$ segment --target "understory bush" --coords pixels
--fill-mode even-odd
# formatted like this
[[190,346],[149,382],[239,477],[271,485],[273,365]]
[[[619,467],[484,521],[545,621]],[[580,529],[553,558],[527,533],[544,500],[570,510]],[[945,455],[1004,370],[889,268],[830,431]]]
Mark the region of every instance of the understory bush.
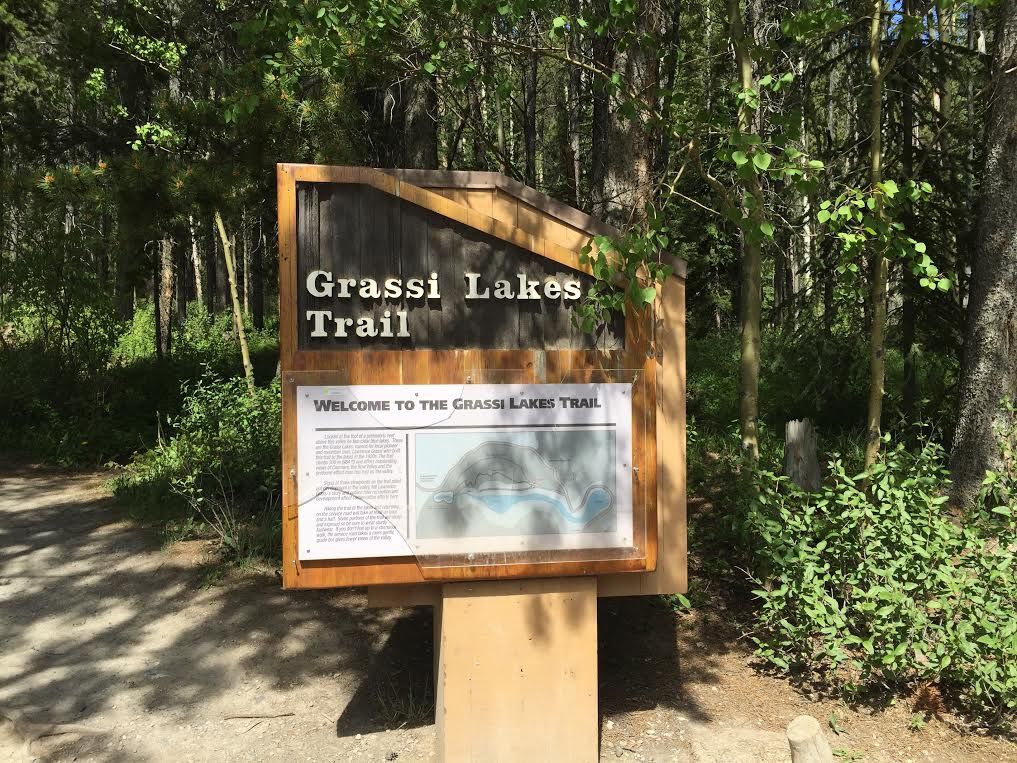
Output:
[[221,378],[209,372],[195,383],[185,385],[181,413],[169,421],[173,434],[152,449],[137,456],[114,482],[114,492],[135,516],[143,520],[159,522],[173,533],[173,528],[186,528],[180,535],[207,534],[215,538],[227,559],[241,561],[255,557],[275,558],[279,552],[280,439],[281,435],[280,390],[278,378],[250,393],[243,378]]
[[[795,331],[767,327],[763,330],[759,387],[760,421],[782,436],[785,423],[790,419],[810,418],[822,436],[833,438],[846,433],[855,434],[863,429],[869,386],[868,352],[864,331],[846,326],[827,334],[821,326],[804,321]],[[730,330],[701,337],[690,336],[687,346],[688,386],[688,410],[704,432],[724,433],[739,417],[739,333]],[[934,424],[940,432],[952,432],[955,405],[952,392],[957,376],[957,363],[953,353],[915,346],[915,411],[910,413]],[[895,424],[903,419],[904,358],[897,347],[886,347],[886,397],[884,403],[884,420]]]
[[[100,465],[109,461],[124,462],[155,444],[184,405],[187,386],[210,372],[224,378],[242,374],[241,358],[230,313],[207,314],[200,305],[191,304],[183,326],[174,327],[170,356],[156,358],[153,303],[141,301],[130,321],[118,322],[110,310],[84,309],[66,332],[54,330],[27,310],[0,332],[0,448],[56,463]],[[273,316],[272,322],[261,331],[246,328],[257,379],[263,384],[275,374],[277,358],[277,319]]]
[[[753,637],[760,657],[782,670],[817,679],[851,694],[878,689],[905,690],[923,683],[934,684],[968,710],[994,723],[1011,723],[1017,702],[1017,479],[1011,449],[1004,473],[989,472],[978,505],[961,515],[950,512],[944,490],[948,483],[942,447],[931,441],[914,450],[887,442],[881,459],[865,473],[851,474],[840,459],[832,460],[825,485],[815,493],[802,492],[785,477],[762,469],[757,474],[744,522],[752,538],[749,559],[761,604]],[[1000,439],[1012,443],[1012,431]]]

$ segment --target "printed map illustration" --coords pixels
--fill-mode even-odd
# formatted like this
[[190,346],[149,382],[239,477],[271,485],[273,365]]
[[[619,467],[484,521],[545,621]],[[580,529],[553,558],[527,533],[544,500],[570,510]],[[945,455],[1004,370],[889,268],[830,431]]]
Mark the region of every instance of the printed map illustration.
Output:
[[425,433],[416,435],[416,533],[418,538],[450,538],[614,532],[617,523],[615,431],[607,429],[506,432],[502,431]]

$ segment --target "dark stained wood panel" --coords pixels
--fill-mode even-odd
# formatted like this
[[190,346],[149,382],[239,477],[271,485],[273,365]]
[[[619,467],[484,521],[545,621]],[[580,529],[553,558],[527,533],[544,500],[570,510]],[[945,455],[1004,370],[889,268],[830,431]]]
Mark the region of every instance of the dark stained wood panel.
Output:
[[[504,278],[517,290],[519,272],[531,280],[579,280],[584,295],[594,281],[592,276],[565,267],[515,245],[367,185],[351,183],[297,183],[297,350],[418,349],[587,349],[616,350],[624,347],[624,321],[620,315],[592,337],[576,328],[574,317],[579,302],[556,299],[524,300],[493,299],[494,282]],[[310,337],[313,326],[306,316],[307,310],[330,310],[334,319],[371,316],[377,325],[386,310],[397,330],[397,312],[406,312],[409,338],[357,337],[352,325],[347,338],[332,336],[334,325],[326,321],[327,337]],[[304,283],[312,270],[329,270],[334,278],[373,278],[383,292],[379,299],[362,298],[356,289],[350,299],[317,298],[308,293]],[[440,299],[385,298],[384,283],[387,278],[400,278],[404,287],[410,278],[427,279],[431,273],[438,273]],[[492,290],[492,298],[465,300],[467,272],[480,273],[483,285]]]

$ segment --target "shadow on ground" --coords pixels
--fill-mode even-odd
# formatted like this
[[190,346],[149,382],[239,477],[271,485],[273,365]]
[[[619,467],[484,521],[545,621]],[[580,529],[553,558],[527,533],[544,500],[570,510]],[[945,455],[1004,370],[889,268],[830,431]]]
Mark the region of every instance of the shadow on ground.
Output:
[[[420,654],[430,676],[430,613],[415,611],[382,611],[368,608],[362,591],[322,592],[284,592],[274,577],[260,575],[223,588],[205,589],[199,585],[207,572],[198,565],[177,563],[147,532],[121,520],[117,509],[99,488],[97,478],[43,473],[0,478],[0,707],[45,722],[85,724],[109,709],[112,695],[125,692],[146,712],[169,712],[180,724],[188,721],[198,703],[215,698],[227,700],[240,684],[287,690],[315,677],[336,681],[338,693],[355,696],[343,717],[349,716],[351,731],[388,720],[393,710],[386,698],[425,679],[416,666]],[[428,696],[423,688],[413,688],[425,703]]]
[[[274,576],[255,576],[212,590],[199,586],[206,573],[199,566],[183,564],[161,549],[153,536],[126,522],[92,477],[44,473],[3,477],[0,483],[0,670],[0,705],[49,722],[84,723],[110,709],[111,696],[125,692],[145,711],[167,713],[180,723],[187,722],[196,706],[212,698],[226,702],[239,685],[286,690],[315,679],[335,684],[337,696],[347,698],[335,725],[339,737],[427,725],[434,721],[433,620],[430,609],[378,610],[367,607],[363,591],[283,592]],[[600,709],[604,717],[660,707],[680,708],[690,719],[712,720],[685,690],[686,685],[717,683],[717,659],[733,643],[723,623],[703,620],[701,634],[682,635],[681,653],[675,615],[659,596],[599,601]]]

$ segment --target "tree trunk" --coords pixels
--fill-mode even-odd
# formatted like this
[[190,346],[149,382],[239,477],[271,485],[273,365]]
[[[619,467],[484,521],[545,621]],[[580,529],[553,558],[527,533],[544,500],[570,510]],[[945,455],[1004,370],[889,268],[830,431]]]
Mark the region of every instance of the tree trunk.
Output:
[[537,94],[538,61],[536,52],[531,52],[523,64],[523,126],[524,148],[524,182],[532,187],[536,186],[537,175],[536,166],[537,142],[536,108]]
[[220,214],[217,209],[214,213],[214,218],[222,243],[233,311],[234,325],[240,346],[243,365],[248,388],[251,394],[255,393],[254,373],[249,351],[238,292],[236,278],[236,265],[231,241],[226,231]]
[[[760,227],[763,222],[763,195],[757,174],[753,173],[743,183],[743,204],[747,213],[749,229],[742,232],[742,253],[740,293],[740,358],[739,381],[741,447],[744,455],[753,462],[758,461],[758,398],[761,334],[761,254]],[[740,0],[728,0],[727,7],[730,36],[734,49],[742,90],[755,89],[755,82],[750,44],[741,15]],[[739,106],[738,119],[739,131],[743,134],[753,133],[755,126],[755,111],[743,100]],[[751,205],[747,203],[750,197],[754,200]]]
[[188,258],[186,248],[182,246],[177,246],[175,252],[175,298],[177,325],[179,330],[183,331],[186,322],[188,299]]
[[403,154],[403,166],[415,169],[438,169],[438,159],[437,95],[432,80],[422,74],[408,83],[404,115]]
[[188,227],[190,242],[190,251],[194,276],[195,288],[195,298],[198,303],[207,306],[204,285],[204,262],[201,257],[197,238],[195,234],[195,227],[192,215],[188,215]]
[[[885,367],[885,338],[887,311],[888,264],[882,248],[877,244],[872,259],[870,303],[871,309],[870,340],[870,369],[865,466],[870,466],[875,460],[880,449],[882,404],[884,393]],[[882,213],[881,197],[876,191],[882,176],[882,93],[883,75],[880,64],[881,28],[883,0],[875,0],[872,4],[872,17],[870,25],[869,48],[870,81],[869,142],[870,182],[872,190],[876,195],[877,215]]]
[[[510,174],[510,163],[506,139],[506,135],[503,106],[499,89],[496,84],[493,88],[496,130],[496,138],[499,164],[501,173],[508,175]],[[489,57],[485,55],[485,69],[489,71],[494,68],[490,63]]]
[[787,421],[785,432],[784,473],[792,482],[802,489],[811,492],[819,489],[821,479],[817,439],[815,428],[809,419]]
[[252,321],[255,329],[260,330],[264,329],[264,264],[268,251],[268,237],[264,231],[272,229],[267,225],[262,217],[258,244],[254,249],[252,255]]
[[573,192],[573,203],[578,209],[581,205],[583,197],[581,190],[582,178],[581,127],[583,103],[581,99],[582,85],[583,80],[582,71],[578,66],[572,66],[569,71],[569,75],[566,86],[567,90],[569,146],[569,151],[571,163],[571,175],[570,182]]
[[[659,4],[642,0],[637,11],[639,35],[623,49],[614,51],[613,67],[629,91],[615,94],[607,120],[606,162],[604,168],[602,204],[606,221],[619,227],[644,218],[646,204],[651,201],[653,189],[653,156],[655,140],[647,126],[644,112],[655,107],[659,85],[659,53],[649,42],[659,31],[661,24],[661,10]],[[631,118],[624,114],[621,105],[632,97],[646,101],[637,105]]]
[[470,88],[470,107],[472,114],[472,170],[487,170],[487,153],[485,141],[486,129],[483,101],[484,89],[483,82],[477,87]]
[[788,725],[786,733],[790,749],[791,763],[833,763],[833,752],[828,741],[823,733],[822,728],[817,720],[810,716],[798,716]]
[[259,229],[260,239],[251,256],[251,277],[254,282],[251,291],[251,320],[258,331],[264,330],[264,264],[268,254],[268,235],[264,232],[273,230],[271,218],[262,217]]
[[[904,360],[904,372],[902,398],[902,405],[905,422],[910,425],[915,423],[917,394],[916,359],[915,347],[916,335],[916,294],[912,276],[906,264],[903,268],[902,288],[903,298],[901,333],[901,350]],[[909,57],[904,60],[902,75],[902,169],[905,176],[910,179],[913,174],[914,121],[913,86],[914,73]],[[913,236],[913,217],[908,214],[904,216],[905,231]],[[904,0],[904,13],[911,15],[911,0]]]
[[[610,150],[608,134],[609,112],[609,95],[606,83],[594,80],[592,90],[592,109],[590,171],[590,202],[593,215],[605,219],[607,212],[605,200],[605,180],[608,150]],[[596,35],[592,43],[592,53],[594,65],[600,70],[605,72],[610,71],[613,65],[613,41],[602,35]],[[601,6],[606,6],[605,0],[597,0]],[[606,13],[606,7],[601,7],[598,11]]]
[[998,5],[990,107],[986,127],[986,151],[976,251],[972,275],[961,374],[958,421],[951,455],[952,499],[959,506],[969,505],[976,496],[987,469],[997,468],[1001,459],[995,428],[1004,422],[1000,402],[1006,395],[1017,399],[1017,243],[1013,215],[1013,200],[1017,195],[1017,72],[1017,0],[1004,0]]
[[129,265],[138,259],[132,255],[128,241],[121,241],[117,244],[116,251],[114,282],[115,299],[118,318],[123,321],[131,320],[134,315],[134,297],[132,272]]
[[210,239],[208,239],[208,246],[205,254],[206,298],[206,310],[209,315],[213,315],[217,307],[217,297],[219,290],[218,260],[217,256],[218,242],[213,219],[209,228]]
[[243,270],[243,310],[244,314],[249,316],[251,312],[251,273],[252,269],[251,260],[251,255],[250,236],[252,231],[248,231],[246,211],[242,215],[241,233],[240,231],[241,239]]
[[173,302],[175,273],[174,262],[174,243],[172,238],[164,237],[159,243],[158,249],[157,284],[157,301],[156,305],[157,319],[157,353],[159,357],[168,357],[171,351],[171,341],[173,316],[172,306]]

